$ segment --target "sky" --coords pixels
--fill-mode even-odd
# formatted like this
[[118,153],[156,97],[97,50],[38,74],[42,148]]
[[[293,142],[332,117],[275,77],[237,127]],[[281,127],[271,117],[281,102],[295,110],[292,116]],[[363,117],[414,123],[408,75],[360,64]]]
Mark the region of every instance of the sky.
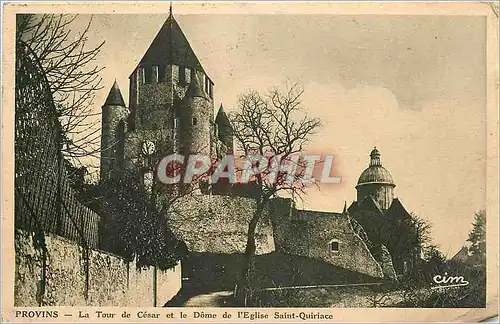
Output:
[[[293,81],[300,81],[304,88],[303,105],[309,116],[321,118],[324,127],[312,138],[308,151],[334,155],[335,175],[342,177],[342,184],[320,186],[319,190],[310,190],[302,207],[309,209],[340,212],[346,200],[349,205],[356,198],[355,186],[361,172],[368,166],[370,150],[375,146],[381,151],[382,165],[390,171],[396,184],[395,192],[409,212],[413,212],[432,223],[434,241],[449,258],[465,244],[475,212],[485,208],[486,158],[486,92],[485,19],[479,16],[289,15],[243,15],[175,15],[174,7],[174,15],[207,73],[215,83],[214,92],[215,108],[222,102],[226,111],[234,110],[239,95],[250,89],[261,91]],[[154,15],[94,15],[89,37],[89,46],[106,41],[96,62],[106,68],[102,73],[104,89],[96,93],[95,112],[99,112],[113,81],[117,81],[128,103],[128,78],[166,18],[166,13]],[[84,26],[90,16],[81,15],[74,26]]]

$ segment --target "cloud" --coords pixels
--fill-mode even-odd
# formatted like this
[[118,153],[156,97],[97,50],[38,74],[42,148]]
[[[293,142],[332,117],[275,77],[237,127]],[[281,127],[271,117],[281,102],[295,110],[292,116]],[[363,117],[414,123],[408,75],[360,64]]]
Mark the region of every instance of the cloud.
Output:
[[[396,192],[410,211],[414,211],[432,221],[438,244],[457,250],[466,238],[475,211],[484,206],[485,110],[485,19],[478,16],[436,16],[230,15],[187,15],[176,17],[201,62],[215,83],[215,109],[221,101],[227,111],[234,109],[237,96],[248,89],[264,90],[272,86],[281,84],[288,78],[303,80],[305,89],[304,104],[309,114],[320,118],[325,123],[322,131],[313,138],[311,150],[335,154],[337,158],[334,163],[343,180],[343,184],[322,188],[321,192],[310,196],[307,203],[311,208],[340,211],[344,200],[355,200],[355,185],[360,174],[368,165],[368,154],[374,145],[382,152],[382,163],[390,170],[397,184]],[[165,13],[161,15],[96,15],[90,39],[94,44],[107,41],[97,61],[107,67],[102,75],[105,88],[96,95],[95,112],[99,112],[114,79],[118,79],[124,98],[128,99],[128,77],[154,37],[166,17]],[[89,17],[81,16],[83,27]]]
[[436,242],[448,250],[458,250],[466,239],[474,212],[485,206],[485,159],[486,153],[485,108],[466,97],[459,96],[431,101],[423,104],[420,110],[402,109],[393,93],[387,89],[379,87],[363,86],[347,89],[338,83],[326,84],[311,83],[306,85],[306,94],[304,100],[310,114],[321,117],[324,122],[323,129],[311,144],[311,150],[336,154],[339,172],[344,184],[337,186],[322,186],[320,194],[313,189],[306,202],[306,207],[339,212],[344,200],[351,201],[355,199],[355,187],[357,178],[368,165],[370,151],[374,145],[381,150],[383,164],[392,174],[396,183],[396,195],[400,197],[410,212],[415,212],[433,223]]

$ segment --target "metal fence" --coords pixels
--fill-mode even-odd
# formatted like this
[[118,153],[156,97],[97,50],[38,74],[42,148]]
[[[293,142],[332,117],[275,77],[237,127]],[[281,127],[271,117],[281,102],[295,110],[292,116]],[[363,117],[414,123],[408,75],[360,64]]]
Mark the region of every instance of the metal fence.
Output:
[[35,54],[22,42],[17,42],[16,48],[15,131],[15,227],[31,231],[41,231],[56,234],[78,242],[87,247],[98,248],[98,234],[99,216],[78,201],[73,190],[70,185],[68,176],[65,169],[61,148],[61,138],[60,125],[57,112],[48,83]]

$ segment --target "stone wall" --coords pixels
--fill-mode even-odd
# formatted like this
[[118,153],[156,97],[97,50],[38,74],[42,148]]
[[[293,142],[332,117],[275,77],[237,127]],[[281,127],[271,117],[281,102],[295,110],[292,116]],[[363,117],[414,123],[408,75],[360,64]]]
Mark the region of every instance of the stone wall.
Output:
[[[27,177],[22,181],[16,182],[16,189],[20,189],[15,194],[15,227],[27,230],[41,230],[55,234],[77,242],[84,242],[91,248],[98,248],[99,244],[98,227],[99,229],[100,216],[86,206],[81,203],[62,164],[58,165],[55,157],[51,163],[47,163],[44,168],[39,167],[31,178]],[[52,156],[52,152],[46,152],[44,156]],[[40,152],[44,152],[43,148],[35,148]]]
[[[212,195],[197,195],[182,198],[173,206],[169,221],[170,226],[179,238],[185,241],[190,251],[195,252],[228,253],[244,253],[246,245],[248,226],[256,207],[256,201],[249,198]],[[257,229],[256,241],[257,249],[257,254],[269,253],[275,250],[273,235],[273,228],[266,212]]]
[[[284,253],[309,257],[323,260],[333,265],[361,273],[380,278],[384,277],[382,269],[378,262],[373,257],[364,241],[355,233],[350,222],[350,218],[347,214],[324,212],[297,210],[285,199],[278,199],[272,208],[273,224],[275,232],[275,240],[276,250]],[[331,242],[338,242],[338,251],[332,251]]]
[[352,217],[350,217],[351,226],[356,234],[364,241],[373,256],[378,263],[381,267],[384,274],[384,278],[393,280],[397,280],[396,274],[394,268],[392,261],[392,257],[390,253],[384,245],[378,245],[374,244],[369,238],[366,232],[362,226]]
[[[53,234],[46,234],[41,238],[33,237],[33,234],[22,230],[16,230],[15,237],[15,306],[148,306],[154,306],[155,296],[157,306],[161,306],[172,298],[181,289],[180,265],[166,271],[156,270],[156,282],[153,268],[143,269],[136,269],[135,262],[129,262],[117,256],[98,250],[86,250],[74,242]],[[153,291],[156,284],[156,297]]]
[[[256,236],[257,254],[264,254],[277,251],[293,255],[309,257],[325,261],[333,265],[375,277],[382,278],[384,274],[380,265],[372,255],[368,247],[360,236],[353,229],[350,217],[346,214],[296,210],[289,199],[275,199],[265,213],[258,227]],[[211,195],[195,195],[181,198],[172,208],[169,220],[169,224],[178,237],[186,242],[189,251],[194,252],[224,253],[229,254],[245,252],[248,225],[256,207],[255,200],[249,198]],[[329,244],[333,239],[339,242],[339,252],[332,252]]]

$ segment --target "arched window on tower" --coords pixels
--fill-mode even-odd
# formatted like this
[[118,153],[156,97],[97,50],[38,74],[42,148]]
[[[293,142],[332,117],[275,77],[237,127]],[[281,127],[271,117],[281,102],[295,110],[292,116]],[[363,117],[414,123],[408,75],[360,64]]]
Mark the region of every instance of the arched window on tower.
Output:
[[204,89],[205,93],[207,93],[208,95],[209,91],[209,83],[210,81],[207,75],[205,73],[204,78]]
[[192,121],[193,125],[197,125],[197,118],[195,117],[194,116]]
[[140,68],[139,71],[139,82],[140,84],[144,84],[146,81],[145,77],[146,73],[146,69],[144,68]]
[[190,83],[192,79],[193,81],[193,77],[194,79],[196,75],[196,71],[195,69],[191,69],[190,67],[189,72]]
[[185,80],[187,84],[191,83],[193,73],[191,72],[194,71],[190,68],[188,66],[185,70],[185,76],[186,80]]
[[153,66],[152,69],[152,82],[154,83],[158,83],[159,81],[159,67],[157,66]]
[[179,83],[184,84],[186,83],[186,68],[183,66],[179,66]]
[[165,74],[166,70],[165,69],[165,65],[161,65],[159,66],[158,67],[158,82],[161,83],[165,82]]
[[148,84],[152,82],[152,68],[150,67],[145,67],[144,70],[145,79],[145,83]]

